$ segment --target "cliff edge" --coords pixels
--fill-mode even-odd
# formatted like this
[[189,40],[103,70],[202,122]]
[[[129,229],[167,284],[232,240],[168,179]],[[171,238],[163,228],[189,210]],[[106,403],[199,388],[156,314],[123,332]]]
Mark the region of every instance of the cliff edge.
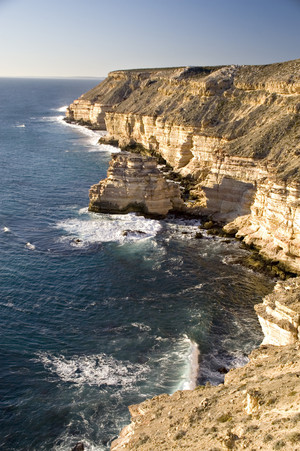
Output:
[[[191,391],[179,391],[170,396],[165,394],[129,407],[132,423],[123,429],[118,439],[113,442],[111,447],[112,451],[127,450],[151,451],[156,448],[162,451],[177,450],[204,451],[239,450],[245,449],[254,450],[300,450],[300,343],[299,339],[300,277],[283,282],[278,282],[273,293],[265,298],[263,303],[256,306],[259,318],[265,318],[264,313],[260,316],[271,302],[277,306],[276,314],[270,314],[268,318],[268,327],[263,326],[266,344],[275,341],[277,346],[264,344],[250,354],[248,364],[241,368],[231,370],[226,374],[224,383],[217,386],[199,386]],[[292,333],[287,338],[285,331]]]
[[126,149],[142,146],[150,154],[158,155],[190,184],[190,192],[193,199],[189,206],[191,212],[211,217],[248,244],[256,246],[265,257],[280,263],[293,272],[300,272],[300,213],[299,204],[300,182],[300,119],[300,59],[283,63],[255,66],[184,67],[179,68],[132,70],[111,72],[103,82],[76,100],[69,106],[67,114],[68,120],[108,130],[106,142],[113,142]]
[[[106,142],[118,143],[121,148],[139,150],[162,158],[188,185],[192,199],[185,207],[192,213],[208,216],[223,225],[225,230],[257,248],[263,256],[294,272],[300,273],[300,59],[283,63],[260,66],[186,67],[163,69],[150,69],[112,72],[102,83],[69,105],[67,115],[69,120],[107,130]],[[226,375],[224,384],[215,387],[201,386],[192,391],[177,392],[171,396],[162,395],[130,407],[132,421],[112,444],[112,450],[188,450],[257,449],[270,450],[279,449],[300,450],[299,420],[300,338],[300,277],[283,282],[278,282],[274,290],[255,308],[265,336],[264,344],[250,355],[249,362],[245,367],[232,370]],[[181,205],[178,190],[169,189],[146,157],[127,157],[113,157],[106,180],[92,187],[90,193],[91,209],[101,211],[114,209],[118,198],[118,208],[125,212],[135,204],[144,213],[150,213],[152,200],[157,200],[165,215],[170,207]],[[154,174],[153,198],[148,205],[147,171]]]

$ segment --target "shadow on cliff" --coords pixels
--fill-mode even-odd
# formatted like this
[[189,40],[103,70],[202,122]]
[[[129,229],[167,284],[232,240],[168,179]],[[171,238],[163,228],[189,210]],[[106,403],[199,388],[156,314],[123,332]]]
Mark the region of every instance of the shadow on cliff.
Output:
[[212,188],[208,187],[201,187],[206,197],[206,207],[208,214],[213,216],[217,220],[228,222],[232,221],[238,217],[250,214],[250,208],[257,188],[251,183],[247,183],[228,177],[223,177],[221,184],[215,183]]

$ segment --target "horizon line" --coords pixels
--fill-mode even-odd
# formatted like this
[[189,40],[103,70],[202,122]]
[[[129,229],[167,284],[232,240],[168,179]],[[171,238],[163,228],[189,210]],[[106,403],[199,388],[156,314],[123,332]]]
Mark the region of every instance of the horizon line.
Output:
[[43,75],[10,75],[12,76],[6,75],[0,75],[0,78],[6,78],[33,79],[104,79],[107,77],[105,76],[64,76],[54,75],[56,76],[47,75],[41,76]]

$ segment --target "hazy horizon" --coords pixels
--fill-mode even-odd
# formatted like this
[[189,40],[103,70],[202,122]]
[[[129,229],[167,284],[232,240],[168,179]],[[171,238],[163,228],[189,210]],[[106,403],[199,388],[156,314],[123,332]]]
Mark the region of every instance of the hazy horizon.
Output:
[[245,1],[235,0],[207,2],[203,0],[187,0],[183,2],[179,0],[154,0],[150,3],[143,0],[112,0],[108,3],[102,0],[88,0],[84,3],[77,0],[53,0],[49,2],[41,2],[37,0],[0,0],[0,32],[3,44],[0,51],[1,58],[0,77],[29,78],[104,78],[110,71],[122,69],[189,66],[209,66],[235,64],[267,64],[291,60],[299,58],[300,38],[299,21],[300,17],[300,0],[254,0],[250,3]]

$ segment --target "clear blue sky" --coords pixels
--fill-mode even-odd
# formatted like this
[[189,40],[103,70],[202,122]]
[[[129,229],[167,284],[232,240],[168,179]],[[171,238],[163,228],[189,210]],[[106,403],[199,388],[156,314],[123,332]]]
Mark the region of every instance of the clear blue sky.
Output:
[[239,64],[260,64],[284,61],[300,57],[300,0],[118,0],[0,0],[0,76],[104,76],[111,70],[131,68],[197,65]]

